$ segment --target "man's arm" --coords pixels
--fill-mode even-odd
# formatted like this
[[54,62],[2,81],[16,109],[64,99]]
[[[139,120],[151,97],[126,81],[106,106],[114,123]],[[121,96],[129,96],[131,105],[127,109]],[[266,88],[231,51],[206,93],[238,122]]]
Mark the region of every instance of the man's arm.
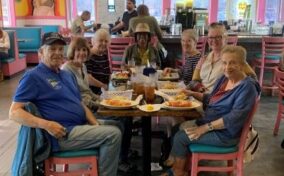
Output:
[[84,108],[86,114],[86,118],[89,123],[89,124],[94,125],[99,125],[99,124],[96,118],[89,108],[85,105],[82,103],[81,103]]
[[111,29],[111,32],[116,32],[124,28],[124,22],[122,21],[121,20],[118,24]]
[[28,112],[23,109],[25,104],[24,103],[14,102],[13,102],[10,108],[9,113],[9,118],[23,125],[35,128],[40,128],[46,130],[48,133],[57,138],[61,138],[65,136],[66,134],[65,128],[61,125],[58,123],[54,121],[49,121],[39,117],[35,116]]

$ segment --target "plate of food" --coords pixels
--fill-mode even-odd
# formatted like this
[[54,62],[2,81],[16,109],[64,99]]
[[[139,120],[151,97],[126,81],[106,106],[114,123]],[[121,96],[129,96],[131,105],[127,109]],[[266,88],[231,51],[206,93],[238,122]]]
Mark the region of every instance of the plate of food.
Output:
[[179,74],[176,72],[171,72],[164,74],[162,70],[158,70],[158,79],[161,80],[165,80],[163,81],[168,80],[178,80],[179,78]]
[[122,71],[120,72],[114,72],[112,75],[112,79],[115,80],[128,80],[129,78],[129,72],[127,71]]
[[134,101],[130,100],[116,99],[106,99],[102,101],[101,102],[100,104],[105,107],[111,109],[128,109],[138,105],[138,103]]
[[161,104],[145,104],[147,105],[136,106],[142,111],[148,112],[152,112],[159,111],[161,108]]
[[201,106],[201,103],[196,101],[184,100],[173,100],[171,101],[167,101],[163,103],[163,108],[173,110],[187,110],[197,108]]

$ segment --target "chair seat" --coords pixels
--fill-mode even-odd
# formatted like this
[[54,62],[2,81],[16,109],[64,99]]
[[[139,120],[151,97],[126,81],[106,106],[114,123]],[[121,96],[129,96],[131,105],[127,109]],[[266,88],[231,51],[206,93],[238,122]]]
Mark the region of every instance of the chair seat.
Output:
[[67,151],[55,152],[51,155],[55,157],[66,158],[80,157],[87,156],[98,156],[98,151],[96,150],[79,150],[75,151]]
[[[281,56],[275,55],[271,56],[273,55],[269,56],[267,56],[264,58],[271,60],[280,60],[281,58]],[[261,59],[262,58],[262,54],[260,53],[258,53],[254,56],[256,56],[256,59]]]
[[26,57],[26,54],[22,53],[19,53],[19,58],[22,59]]
[[122,61],[122,57],[118,57],[112,56],[112,61]]
[[225,147],[221,147],[208,145],[200,144],[190,144],[188,147],[191,152],[194,153],[210,153],[219,154],[232,153],[238,151],[238,147],[237,146]]

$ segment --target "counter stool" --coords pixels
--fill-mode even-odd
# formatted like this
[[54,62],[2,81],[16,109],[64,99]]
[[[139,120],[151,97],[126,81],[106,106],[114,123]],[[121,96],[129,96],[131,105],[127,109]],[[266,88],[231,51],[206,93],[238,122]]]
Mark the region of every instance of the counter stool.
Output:
[[[49,158],[45,160],[45,175],[48,176],[52,175],[53,176],[62,176],[79,175],[86,174],[92,176],[98,176],[98,165],[97,161],[98,151],[96,150],[78,150],[76,151],[68,151],[56,152],[52,154]],[[69,168],[69,164],[89,164],[89,168],[87,169],[74,170],[70,171]],[[57,171],[56,169],[56,165],[63,165],[63,171]]]

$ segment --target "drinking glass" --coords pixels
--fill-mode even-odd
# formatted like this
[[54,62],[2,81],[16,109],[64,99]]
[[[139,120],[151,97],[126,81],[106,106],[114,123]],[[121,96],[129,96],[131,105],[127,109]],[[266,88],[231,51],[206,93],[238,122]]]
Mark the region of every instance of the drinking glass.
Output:
[[128,60],[128,67],[130,68],[134,68],[135,66],[135,59],[134,58],[130,58],[132,59]]
[[150,81],[147,82],[146,81],[144,85],[145,99],[148,104],[153,104],[155,99],[155,86],[154,82]]

